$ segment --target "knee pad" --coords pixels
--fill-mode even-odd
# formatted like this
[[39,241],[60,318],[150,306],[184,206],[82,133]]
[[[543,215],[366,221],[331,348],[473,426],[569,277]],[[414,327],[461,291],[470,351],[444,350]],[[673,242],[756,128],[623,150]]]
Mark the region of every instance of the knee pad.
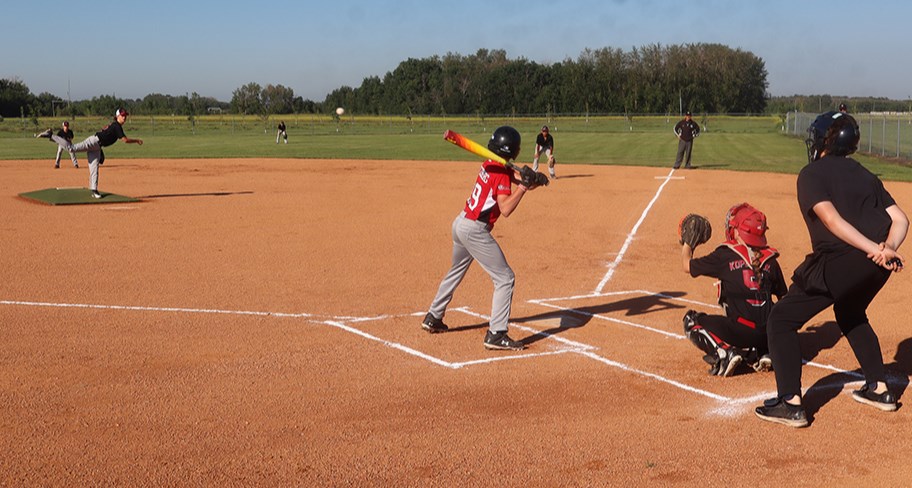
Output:
[[697,325],[697,321],[701,313],[694,310],[688,310],[685,314],[683,318],[683,326],[685,334],[688,334],[693,327]]

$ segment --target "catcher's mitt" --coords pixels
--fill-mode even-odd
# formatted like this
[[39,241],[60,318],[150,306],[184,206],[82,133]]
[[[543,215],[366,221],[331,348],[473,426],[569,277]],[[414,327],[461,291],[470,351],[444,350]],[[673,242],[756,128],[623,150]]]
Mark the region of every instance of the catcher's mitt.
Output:
[[688,244],[692,249],[707,242],[711,237],[712,231],[710,222],[703,216],[696,214],[688,214],[681,219],[678,226],[679,244]]
[[540,186],[546,186],[549,184],[549,180],[547,176],[540,172],[536,172],[527,165],[524,165],[520,170],[520,177],[522,185],[523,185],[530,189]]

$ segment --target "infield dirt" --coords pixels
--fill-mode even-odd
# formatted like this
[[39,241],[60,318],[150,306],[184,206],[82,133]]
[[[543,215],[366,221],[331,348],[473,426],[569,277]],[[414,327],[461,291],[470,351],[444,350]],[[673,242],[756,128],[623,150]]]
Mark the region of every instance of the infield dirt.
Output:
[[[47,162],[0,160],[0,486],[173,485],[362,486],[905,486],[912,475],[908,443],[912,431],[907,408],[887,414],[854,402],[848,390],[858,386],[857,363],[827,311],[801,332],[807,400],[813,423],[798,431],[755,419],[752,408],[776,391],[772,374],[743,371],[732,378],[709,377],[699,352],[681,335],[681,317],[688,308],[712,310],[715,294],[710,278],[692,279],[681,270],[676,225],[686,212],[709,216],[718,240],[728,207],[745,200],[768,214],[770,243],[779,249],[787,277],[810,249],[796,203],[794,176],[699,170],[670,172],[670,168],[557,166],[560,179],[527,195],[514,215],[497,223],[494,232],[517,276],[510,335],[530,345],[520,353],[491,352],[481,347],[493,289],[487,275],[475,265],[460,287],[445,319],[455,331],[430,336],[418,325],[450,260],[450,224],[466,199],[479,164],[458,161],[236,160],[106,160],[99,189],[142,198],[141,203],[55,207],[32,204],[14,195],[39,188],[87,186],[87,170],[53,170]],[[904,395],[912,365],[912,337],[907,322],[910,275],[894,275],[868,311],[882,346],[894,390]],[[885,183],[902,208],[912,209],[912,184]]]

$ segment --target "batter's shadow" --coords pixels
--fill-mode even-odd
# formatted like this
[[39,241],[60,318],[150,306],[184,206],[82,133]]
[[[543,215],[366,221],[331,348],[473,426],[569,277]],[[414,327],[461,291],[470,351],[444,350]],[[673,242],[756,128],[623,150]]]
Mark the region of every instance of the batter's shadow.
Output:
[[672,309],[685,310],[685,306],[670,301],[669,298],[676,298],[686,294],[683,292],[662,292],[647,296],[642,296],[596,305],[564,310],[556,310],[530,316],[512,319],[514,323],[532,323],[545,320],[559,320],[559,325],[533,334],[520,340],[528,346],[551,336],[558,335],[566,331],[587,326],[595,315],[622,312],[628,317]]
[[164,198],[187,197],[219,196],[245,195],[255,193],[252,191],[238,191],[234,192],[217,192],[195,193],[167,194],[161,194],[141,196],[136,198],[145,199]]
[[[857,382],[863,373],[860,368],[848,373],[835,373],[821,378],[808,389],[804,399],[806,411],[810,416],[839,395],[847,384]],[[907,338],[899,343],[893,362],[885,363],[885,368],[887,372],[887,382],[892,392],[896,395],[898,407],[902,409],[901,399],[908,388],[909,382],[909,376],[912,372],[912,338]]]
[[562,174],[558,176],[558,180],[562,180],[578,178],[590,178],[596,176],[593,174]]

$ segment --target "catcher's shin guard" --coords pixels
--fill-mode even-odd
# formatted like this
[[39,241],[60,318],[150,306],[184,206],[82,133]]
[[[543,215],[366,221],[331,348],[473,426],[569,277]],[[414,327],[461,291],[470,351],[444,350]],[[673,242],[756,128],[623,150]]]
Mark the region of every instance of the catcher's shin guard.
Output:
[[694,345],[713,359],[711,363],[709,358],[704,358],[708,363],[712,364],[720,358],[720,349],[724,350],[724,342],[719,339],[700,326],[697,322],[701,314],[693,310],[689,310],[683,317],[683,323],[685,335]]

